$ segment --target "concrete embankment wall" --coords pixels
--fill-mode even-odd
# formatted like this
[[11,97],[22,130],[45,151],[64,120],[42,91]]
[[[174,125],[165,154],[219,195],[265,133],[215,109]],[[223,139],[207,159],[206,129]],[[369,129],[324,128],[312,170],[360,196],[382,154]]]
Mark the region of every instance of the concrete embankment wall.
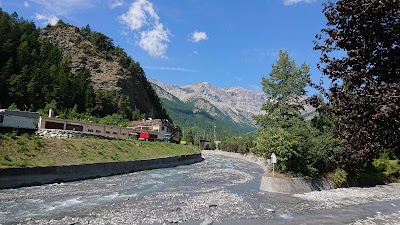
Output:
[[261,181],[260,188],[261,191],[274,192],[294,194],[304,193],[313,191],[317,191],[333,189],[336,188],[332,180],[325,178],[312,179],[292,178],[283,178],[271,177],[263,174]]
[[154,159],[133,161],[89,164],[60,166],[42,167],[14,168],[10,168],[0,169],[0,189],[13,188],[53,183],[65,182],[81,180],[128,173],[146,170],[171,167],[182,165],[187,165],[202,161],[203,159],[201,154],[193,154],[191,155],[187,155]]

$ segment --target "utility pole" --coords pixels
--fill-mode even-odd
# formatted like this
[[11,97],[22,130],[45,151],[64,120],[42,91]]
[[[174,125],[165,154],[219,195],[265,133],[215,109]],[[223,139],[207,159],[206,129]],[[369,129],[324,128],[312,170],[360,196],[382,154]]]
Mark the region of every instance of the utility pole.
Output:
[[216,140],[216,125],[214,125],[214,144]]

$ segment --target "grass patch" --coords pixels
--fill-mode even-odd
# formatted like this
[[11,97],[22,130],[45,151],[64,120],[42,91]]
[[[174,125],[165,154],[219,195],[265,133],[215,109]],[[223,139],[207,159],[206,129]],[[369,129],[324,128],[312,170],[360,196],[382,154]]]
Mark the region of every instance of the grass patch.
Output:
[[12,162],[12,160],[10,156],[6,155],[2,158],[5,158],[3,159],[9,162]]
[[18,151],[22,153],[26,153],[30,151],[29,150],[25,145],[24,145],[20,146],[20,147]]
[[0,167],[46,166],[80,164],[107,162],[139,160],[172,156],[201,153],[196,146],[183,145],[179,145],[171,143],[161,142],[142,142],[134,140],[106,140],[93,138],[71,139],[47,139],[34,136],[21,136],[14,139],[7,135],[4,136],[0,140]]

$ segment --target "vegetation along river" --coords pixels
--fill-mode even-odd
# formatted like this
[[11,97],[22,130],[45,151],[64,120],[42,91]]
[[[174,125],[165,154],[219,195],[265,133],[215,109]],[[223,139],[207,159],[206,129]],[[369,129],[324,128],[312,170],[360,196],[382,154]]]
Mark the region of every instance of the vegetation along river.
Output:
[[259,186],[263,170],[257,165],[243,160],[206,153],[204,161],[193,165],[147,171],[83,181],[4,190],[0,190],[0,225],[19,224],[155,224],[246,224],[252,225],[259,224],[400,224],[400,185],[394,184],[369,188],[354,188],[325,191],[294,195],[259,192]]

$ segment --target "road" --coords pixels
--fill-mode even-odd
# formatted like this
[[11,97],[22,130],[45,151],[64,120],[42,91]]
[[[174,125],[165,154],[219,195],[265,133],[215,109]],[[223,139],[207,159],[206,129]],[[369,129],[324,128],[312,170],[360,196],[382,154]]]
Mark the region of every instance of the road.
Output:
[[263,171],[258,165],[242,160],[207,153],[203,155],[205,161],[192,165],[146,171],[83,181],[4,190],[0,190],[0,225],[21,224],[46,224],[50,225],[73,224],[183,224],[187,225],[202,224],[242,224],[246,225],[271,224],[400,224],[400,185],[394,184],[365,189],[358,188],[342,189],[297,195],[259,192],[260,179]]

